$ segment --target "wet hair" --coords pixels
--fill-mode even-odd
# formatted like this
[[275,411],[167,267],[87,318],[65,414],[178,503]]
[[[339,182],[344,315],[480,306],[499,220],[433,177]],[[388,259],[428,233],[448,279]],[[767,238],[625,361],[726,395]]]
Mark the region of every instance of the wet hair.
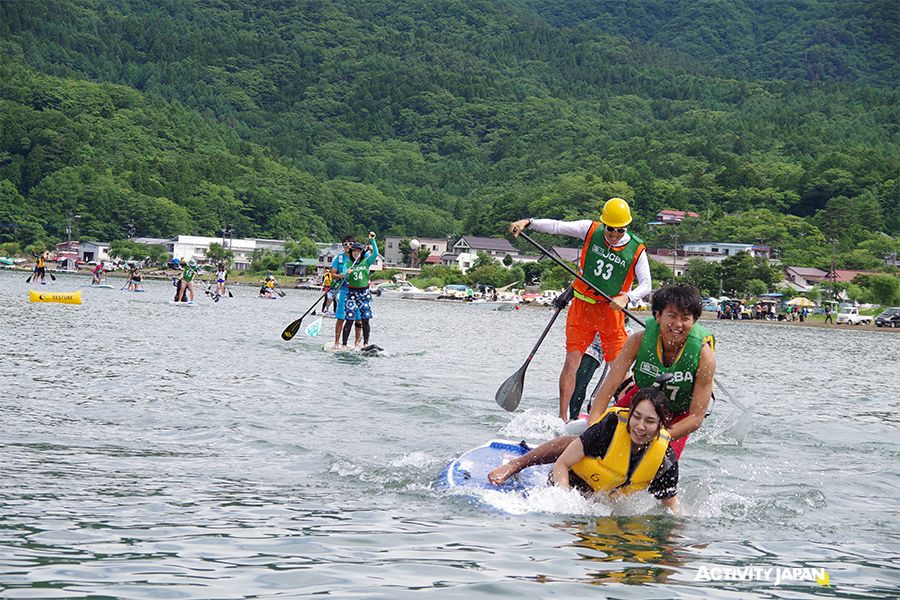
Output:
[[[672,415],[667,403],[665,395],[662,390],[652,387],[640,389],[632,398],[630,403],[629,410],[632,411],[642,400],[649,400],[653,405],[659,419],[661,427],[668,427],[670,423]],[[631,414],[629,411],[629,420]]]
[[699,320],[702,314],[702,299],[699,289],[689,284],[669,284],[662,287],[654,293],[652,300],[652,311],[654,315],[658,315],[664,311],[667,306],[673,305],[682,312],[693,315],[695,321]]

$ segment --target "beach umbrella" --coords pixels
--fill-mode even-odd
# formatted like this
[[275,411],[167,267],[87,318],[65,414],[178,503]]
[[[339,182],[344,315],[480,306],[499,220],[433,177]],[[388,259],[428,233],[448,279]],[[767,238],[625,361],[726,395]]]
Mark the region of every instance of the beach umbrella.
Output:
[[789,305],[801,307],[812,307],[816,305],[808,299],[804,297],[796,297],[787,302],[788,306]]

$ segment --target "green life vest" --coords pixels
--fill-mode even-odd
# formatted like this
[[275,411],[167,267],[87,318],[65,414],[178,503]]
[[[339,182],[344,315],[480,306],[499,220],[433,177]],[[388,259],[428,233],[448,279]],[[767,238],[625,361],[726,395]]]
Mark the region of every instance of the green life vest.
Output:
[[355,288],[366,288],[369,284],[370,266],[368,262],[363,260],[348,269],[346,274],[347,280],[347,286]]
[[182,279],[188,282],[190,282],[193,280],[195,273],[194,269],[190,265],[186,265],[183,270]]
[[[600,222],[595,222],[585,239],[581,255],[581,274],[586,280],[611,297],[627,291],[631,288],[636,260],[645,247],[642,240],[630,233],[629,243],[618,249],[611,248],[605,238],[605,228]],[[581,299],[592,303],[603,298],[581,281],[576,281],[574,285],[576,296]]]
[[687,412],[690,407],[703,345],[708,342],[714,350],[715,339],[711,332],[699,325],[694,324],[689,333],[681,352],[673,364],[667,368],[662,362],[660,328],[655,318],[647,318],[642,342],[637,355],[634,368],[634,377],[636,385],[640,388],[651,387],[655,382],[656,377],[663,373],[671,373],[675,376],[667,383],[664,391],[673,417]]

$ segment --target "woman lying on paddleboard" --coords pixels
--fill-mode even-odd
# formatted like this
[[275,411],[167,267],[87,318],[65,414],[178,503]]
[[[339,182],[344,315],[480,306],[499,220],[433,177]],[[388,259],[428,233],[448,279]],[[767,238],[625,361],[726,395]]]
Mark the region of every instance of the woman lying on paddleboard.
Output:
[[550,441],[488,473],[489,482],[501,486],[508,478],[527,467],[555,461],[550,477],[552,483],[565,488],[574,487],[583,493],[628,494],[645,490],[658,499],[661,504],[673,512],[678,512],[677,492],[678,474],[678,460],[669,444],[670,438],[665,426],[670,421],[664,393],[657,388],[643,388],[632,397],[630,408],[613,407],[578,437],[563,436]]

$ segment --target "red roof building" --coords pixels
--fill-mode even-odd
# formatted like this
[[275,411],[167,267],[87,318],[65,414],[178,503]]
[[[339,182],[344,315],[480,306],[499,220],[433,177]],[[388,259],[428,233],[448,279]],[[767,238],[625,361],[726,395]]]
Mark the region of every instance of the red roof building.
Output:
[[659,224],[674,224],[682,222],[686,218],[701,218],[698,213],[687,211],[671,210],[665,209],[667,210],[661,210],[656,214],[656,219]]

